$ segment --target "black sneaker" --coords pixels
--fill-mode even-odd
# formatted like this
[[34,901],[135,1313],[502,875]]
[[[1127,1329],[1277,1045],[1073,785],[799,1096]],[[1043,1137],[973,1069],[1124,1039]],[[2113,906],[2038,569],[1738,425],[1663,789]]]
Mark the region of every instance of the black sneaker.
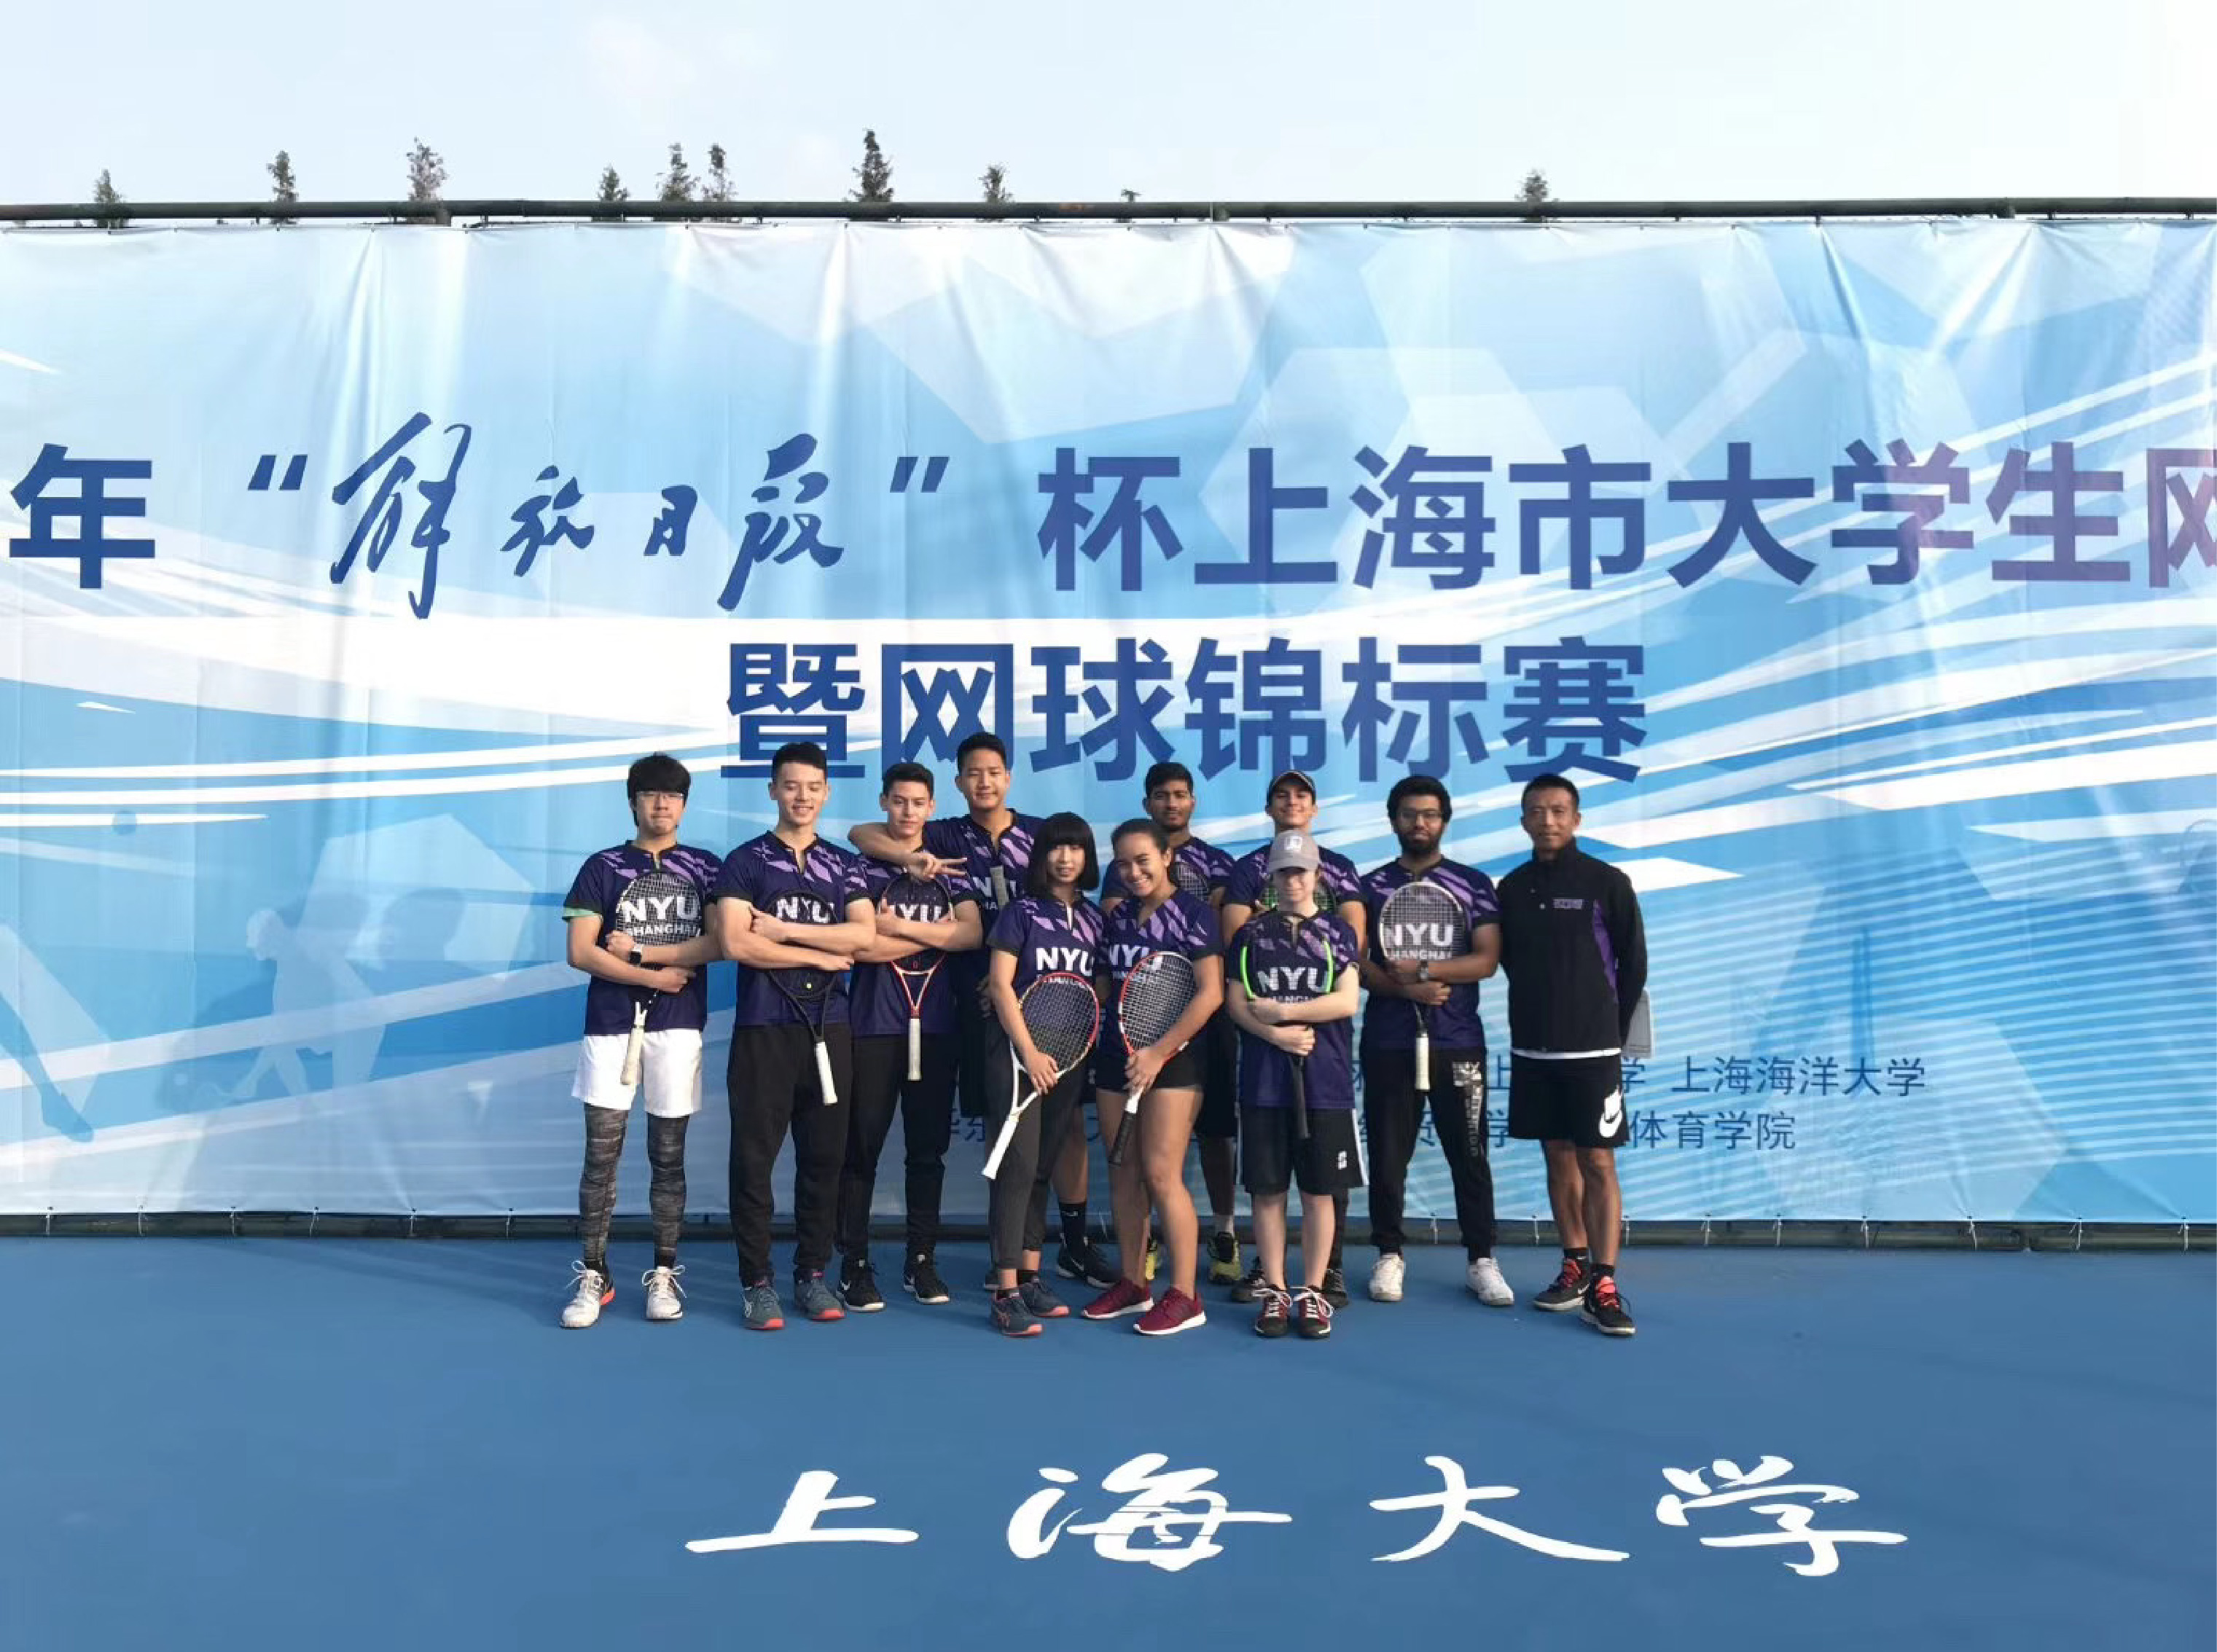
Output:
[[1291,1298],[1288,1292],[1266,1283],[1259,1286],[1256,1299],[1262,1304],[1254,1323],[1255,1334],[1265,1338],[1273,1339],[1283,1337],[1291,1328]]
[[904,1270],[903,1286],[921,1304],[942,1304],[950,1301],[950,1291],[936,1270],[933,1257],[928,1253],[918,1253],[911,1258]]
[[1264,1273],[1258,1261],[1244,1277],[1232,1287],[1229,1295],[1232,1302],[1244,1304],[1260,1300],[1260,1293],[1266,1285]]
[[[1303,1339],[1318,1340],[1329,1337],[1332,1332],[1333,1306],[1323,1293],[1304,1288],[1294,1299],[1293,1309],[1294,1318],[1300,1335]],[[1328,1270],[1327,1282],[1331,1275]]]
[[[1325,1302],[1334,1310],[1347,1306],[1349,1299],[1343,1268],[1332,1266],[1325,1271],[1320,1293]],[[1329,1335],[1329,1318],[1327,1315],[1325,1330],[1313,1335]],[[1305,1328],[1304,1335],[1310,1334]]]
[[1560,1271],[1553,1284],[1535,1296],[1532,1304],[1539,1310],[1553,1313],[1565,1312],[1581,1306],[1590,1279],[1585,1267],[1575,1258],[1565,1257]]
[[1634,1335],[1636,1328],[1612,1275],[1596,1277],[1584,1298],[1582,1316],[1585,1322],[1607,1335],[1624,1337]]
[[1084,1242],[1082,1251],[1074,1251],[1067,1243],[1059,1248],[1055,1263],[1056,1272],[1063,1278],[1081,1282],[1096,1290],[1104,1290],[1114,1285],[1121,1276],[1119,1270],[1108,1262],[1097,1245],[1089,1238]]
[[856,1312],[873,1312],[883,1310],[884,1299],[875,1283],[874,1269],[868,1257],[848,1257],[843,1263],[838,1290],[841,1299],[849,1310]]

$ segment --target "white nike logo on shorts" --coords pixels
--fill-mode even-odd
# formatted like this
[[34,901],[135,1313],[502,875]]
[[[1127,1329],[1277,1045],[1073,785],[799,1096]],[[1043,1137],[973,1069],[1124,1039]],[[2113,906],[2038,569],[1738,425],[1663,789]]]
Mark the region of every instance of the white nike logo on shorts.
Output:
[[1612,1136],[1621,1127],[1624,1120],[1621,1089],[1613,1089],[1603,1104],[1597,1133],[1603,1137]]

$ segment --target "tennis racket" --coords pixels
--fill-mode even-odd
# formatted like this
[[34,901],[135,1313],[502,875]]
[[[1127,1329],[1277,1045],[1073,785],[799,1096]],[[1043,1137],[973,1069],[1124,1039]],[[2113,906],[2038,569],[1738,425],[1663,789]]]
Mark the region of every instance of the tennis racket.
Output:
[[[1331,993],[1337,981],[1337,960],[1327,935],[1325,940],[1321,985],[1312,971],[1304,967],[1264,971],[1264,989],[1259,991],[1251,972],[1251,938],[1243,946],[1240,962],[1241,982],[1250,998],[1264,997],[1281,1002],[1306,1002]],[[1306,1086],[1306,1057],[1287,1051],[1296,1139],[1306,1142],[1311,1137]],[[1301,920],[1289,914],[1270,913],[1257,921],[1277,928],[1285,936],[1283,950],[1288,957],[1294,952]]]
[[1208,879],[1204,871],[1189,860],[1173,855],[1170,864],[1170,873],[1172,883],[1178,891],[1205,902],[1208,897]]
[[804,967],[773,970],[768,972],[773,983],[792,1006],[811,1033],[813,1054],[824,1104],[828,1106],[838,1104],[839,1100],[824,1031],[824,1018],[835,977],[831,972]]
[[[1199,990],[1192,961],[1181,953],[1157,950],[1139,959],[1127,976],[1118,999],[1118,1026],[1127,1058],[1164,1039],[1183,1016]],[[1130,1089],[1107,1156],[1110,1164],[1124,1163],[1143,1091],[1135,1087]]]
[[[907,1005],[907,1078],[912,1082],[922,1079],[921,1007],[946,954],[936,948],[924,948],[890,965]],[[940,923],[952,915],[952,903],[946,888],[936,880],[924,880],[905,875],[895,879],[884,892],[880,904],[887,912],[911,922]]]
[[1629,1027],[1622,1043],[1622,1054],[1639,1059],[1651,1058],[1653,1052],[1653,1034],[1652,1016],[1648,994],[1644,990],[1635,1005]]
[[[1066,972],[1041,974],[1026,990],[1019,1002],[1020,1018],[1034,1047],[1055,1063],[1057,1083],[1085,1059],[1097,1037],[1100,1004],[1094,985],[1082,976]],[[983,1170],[987,1180],[995,1179],[1022,1115],[1040,1099],[1041,1090],[1027,1084],[1019,1064],[1016,1082],[1028,1090],[1004,1119]]]
[[[1379,952],[1388,963],[1444,961],[1469,951],[1468,922],[1461,903],[1445,886],[1421,878],[1397,888],[1387,897],[1379,917]],[[1415,1088],[1419,1094],[1430,1091],[1430,1046],[1428,1008],[1421,1003],[1412,1003],[1417,1029],[1415,1043]]]
[[[664,870],[658,855],[651,869],[636,876],[617,897],[614,928],[640,946],[675,945],[697,938],[701,932],[701,905],[699,888],[689,880]],[[640,1078],[647,1017],[661,993],[654,989],[633,989],[633,1018],[620,1076],[625,1085],[636,1085]]]

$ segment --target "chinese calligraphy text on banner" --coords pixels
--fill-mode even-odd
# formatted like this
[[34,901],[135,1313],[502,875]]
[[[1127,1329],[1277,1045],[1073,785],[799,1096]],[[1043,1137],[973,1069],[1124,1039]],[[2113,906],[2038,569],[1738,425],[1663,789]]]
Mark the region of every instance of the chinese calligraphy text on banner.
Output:
[[[1649,917],[1658,1045],[1628,1078],[1630,1217],[2208,1221],[2217,1126],[2217,230],[2202,223],[1586,225],[565,226],[0,234],[0,529],[7,796],[0,800],[0,1210],[550,1212],[574,1208],[577,1124],[568,1089],[582,980],[561,964],[559,898],[582,857],[625,835],[624,767],[664,748],[695,770],[686,840],[720,851],[763,829],[768,753],[800,737],[831,753],[833,835],[873,814],[878,771],[905,756],[949,771],[955,740],[982,724],[1011,738],[1016,807],[1127,817],[1148,763],[1175,756],[1198,777],[1201,834],[1237,849],[1261,840],[1263,784],[1288,766],[1318,776],[1321,837],[1367,866],[1392,856],[1381,798],[1411,769],[1442,775],[1456,799],[1448,851],[1499,877],[1522,857],[1516,788],[1546,769],[1586,787],[1585,845],[1633,873]],[[719,966],[693,1199],[721,1210],[721,1065],[732,987]],[[1495,1143],[1503,1213],[1546,1211],[1535,1150]],[[1412,1215],[1451,1213],[1447,1174],[1428,1143],[1409,1187]],[[966,1139],[948,1182],[953,1216],[983,1207]],[[1507,1038],[1498,983],[1484,999],[1497,1057]]]

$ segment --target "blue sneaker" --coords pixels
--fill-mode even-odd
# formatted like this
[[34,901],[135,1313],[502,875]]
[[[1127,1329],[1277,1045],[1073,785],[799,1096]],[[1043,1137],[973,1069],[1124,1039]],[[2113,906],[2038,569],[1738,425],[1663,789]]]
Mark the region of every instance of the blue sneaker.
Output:
[[826,1322],[844,1319],[845,1311],[837,1296],[827,1284],[822,1271],[795,1273],[794,1284],[797,1309],[812,1322]]
[[759,1331],[781,1330],[784,1325],[781,1303],[774,1286],[766,1281],[745,1287],[744,1294],[744,1322],[746,1328]]
[[997,1291],[991,1301],[991,1316],[994,1328],[1009,1337],[1028,1337],[1040,1335],[1042,1328],[1039,1321],[1026,1306],[1019,1291],[1001,1293]]
[[1071,1310],[1050,1288],[1043,1276],[1035,1276],[1020,1285],[1018,1294],[1026,1310],[1039,1320],[1054,1319],[1069,1316]]

